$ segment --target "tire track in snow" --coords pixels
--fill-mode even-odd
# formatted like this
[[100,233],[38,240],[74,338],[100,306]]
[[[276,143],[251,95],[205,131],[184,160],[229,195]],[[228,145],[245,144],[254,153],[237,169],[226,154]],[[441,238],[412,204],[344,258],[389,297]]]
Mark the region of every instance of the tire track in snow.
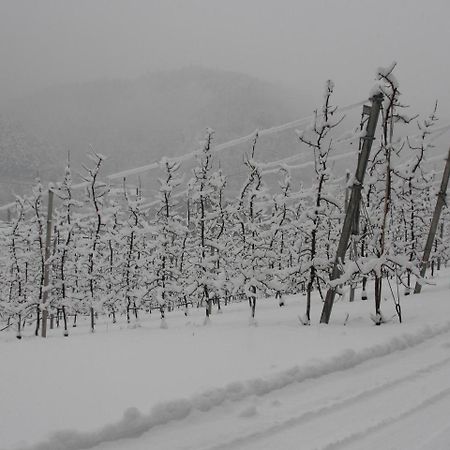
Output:
[[[366,389],[343,399],[327,405],[311,410],[277,423],[272,426],[265,427],[263,431],[258,430],[213,446],[204,447],[202,450],[230,450],[234,448],[238,448],[255,440],[263,440],[264,438],[283,431],[309,422],[319,418],[321,420],[325,414],[332,414],[382,393],[386,393],[387,390],[392,390],[399,386],[409,382],[417,380],[434,372],[450,364],[450,356],[435,363],[430,364],[415,371],[406,376],[402,376],[387,382],[381,383],[372,388]],[[331,450],[343,448],[351,442],[364,436],[368,433],[377,431],[388,424],[412,414],[421,408],[437,401],[442,397],[450,395],[450,386],[440,392],[425,400],[418,405],[392,418],[390,417],[366,428],[350,435],[337,442],[335,441],[319,448],[322,450]]]
[[321,450],[334,450],[345,449],[348,445],[356,442],[362,438],[379,431],[384,427],[400,421],[427,407],[444,400],[446,397],[450,396],[450,387],[447,388],[440,391],[401,413],[394,416],[389,416],[388,418],[381,420],[374,424],[355,433],[350,434],[342,439],[333,442],[319,448]]
[[[144,414],[135,408],[130,408],[125,411],[122,419],[116,422],[92,431],[64,430],[53,433],[44,441],[19,449],[21,450],[87,450],[104,443],[116,441],[122,439],[132,439],[137,438],[157,426],[164,425],[173,421],[180,421],[188,417],[192,412],[207,412],[222,405],[227,401],[240,401],[245,400],[252,396],[260,397],[291,385],[311,379],[316,379],[340,371],[351,369],[365,362],[417,346],[429,340],[442,335],[450,331],[450,321],[443,325],[433,328],[427,326],[412,334],[405,333],[386,342],[359,351],[347,350],[328,360],[305,366],[297,366],[267,378],[258,378],[240,382],[231,383],[222,388],[213,389],[191,397],[187,399],[183,398],[155,405],[148,414]],[[274,430],[279,426],[290,427],[289,422],[276,426]]]

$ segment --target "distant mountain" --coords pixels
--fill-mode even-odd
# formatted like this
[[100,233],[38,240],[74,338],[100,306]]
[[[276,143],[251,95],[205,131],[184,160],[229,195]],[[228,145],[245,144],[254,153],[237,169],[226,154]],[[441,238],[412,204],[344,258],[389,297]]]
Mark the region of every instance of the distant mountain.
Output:
[[30,186],[38,176],[46,179],[51,179],[57,170],[57,165],[51,151],[48,145],[32,134],[25,130],[22,124],[12,121],[8,118],[0,115],[0,184],[1,188],[0,193],[0,201],[10,200],[14,194],[20,195],[28,191]]
[[[105,173],[126,169],[158,160],[164,155],[171,156],[182,154],[196,149],[208,126],[216,131],[216,142],[221,142],[250,133],[255,130],[279,124],[293,119],[311,110],[303,104],[297,104],[282,88],[249,76],[231,72],[194,67],[177,70],[153,73],[134,80],[103,80],[94,82],[53,87],[22,99],[9,106],[6,113],[22,126],[27,132],[54,149],[54,159],[62,167],[70,150],[71,160],[76,167],[86,161],[86,154],[91,148],[110,157],[104,169]],[[270,140],[261,146],[261,155],[270,153],[272,159],[278,154],[295,152],[295,148],[287,150],[283,147],[295,145],[295,139],[287,144],[281,140],[274,149]]]

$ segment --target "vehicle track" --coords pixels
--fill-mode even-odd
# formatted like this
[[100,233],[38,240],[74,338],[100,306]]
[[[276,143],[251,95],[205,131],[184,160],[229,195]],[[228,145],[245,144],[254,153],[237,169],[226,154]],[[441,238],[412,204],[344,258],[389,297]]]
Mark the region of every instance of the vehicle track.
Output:
[[[410,391],[421,389],[437,377],[441,381],[446,379],[450,373],[450,356],[421,368],[406,376],[402,376],[356,393],[333,403],[312,409],[267,427],[263,430],[256,430],[213,446],[205,447],[209,450],[216,450],[247,449],[248,445],[256,442],[258,446],[254,448],[262,448],[259,443],[269,437],[294,429],[298,429],[298,438],[305,444],[305,430],[301,429],[317,427],[318,432],[316,438],[320,438],[320,429],[327,435],[327,427],[325,422],[333,422],[333,416],[336,416],[336,423],[340,422],[344,412],[349,416],[353,410],[356,415],[362,411],[371,409],[367,404],[371,399],[389,409],[389,397],[393,395],[395,390],[401,390],[406,396]],[[375,433],[387,425],[400,420],[431,404],[437,402],[450,395],[450,378],[445,388],[427,395],[423,398],[419,395],[419,400],[413,399],[399,412],[380,419],[370,419],[357,429],[343,434],[339,432],[331,435],[329,439],[321,439],[325,442],[313,447],[300,447],[304,448],[316,448],[322,450],[328,450],[346,448],[349,444],[370,433]],[[383,403],[382,398],[387,398]]]
[[[450,384],[450,323],[435,328],[425,327],[415,335],[404,334],[383,344],[355,352],[350,350],[330,360],[312,362],[311,366],[294,368],[290,371],[280,373],[286,379],[278,380],[273,374],[271,380],[257,379],[239,383],[243,395],[226,396],[226,389],[215,391],[187,400],[180,400],[185,409],[175,415],[164,405],[145,416],[137,416],[137,421],[107,425],[99,431],[77,433],[77,438],[84,446],[70,446],[71,450],[93,448],[100,450],[147,450],[154,447],[159,450],[282,449],[324,449],[348,445],[367,435],[381,430],[390,423],[400,422],[414,413],[447,397]],[[50,448],[47,442],[41,442],[27,449]],[[98,440],[103,429],[107,429],[108,439]],[[208,400],[208,408],[200,407],[203,400]],[[178,412],[179,401],[171,404]]]
[[[441,402],[450,402],[450,332],[443,331],[426,339],[420,344],[367,360],[348,369],[336,371],[323,376],[288,385],[284,388],[224,403],[206,412],[195,412],[185,419],[155,428],[136,439],[129,439],[99,446],[97,450],[141,450],[152,448],[163,450],[261,450],[265,449],[302,450],[317,449],[326,450],[370,447],[357,445],[360,440],[379,439],[385,429],[397,424],[397,434],[402,433],[401,424],[406,419],[413,420],[416,413]],[[383,444],[382,448],[398,449],[411,447],[388,447]],[[432,433],[439,431],[437,424]],[[443,429],[445,422],[438,425]],[[379,448],[379,443],[374,448]]]
[[320,448],[320,450],[329,450],[348,449],[349,444],[353,444],[363,438],[365,438],[372,434],[377,433],[387,426],[390,426],[436,403],[446,400],[450,395],[450,386],[425,399],[419,403],[395,416],[390,416],[366,428],[359,430],[358,432],[352,433],[338,441],[332,442]]

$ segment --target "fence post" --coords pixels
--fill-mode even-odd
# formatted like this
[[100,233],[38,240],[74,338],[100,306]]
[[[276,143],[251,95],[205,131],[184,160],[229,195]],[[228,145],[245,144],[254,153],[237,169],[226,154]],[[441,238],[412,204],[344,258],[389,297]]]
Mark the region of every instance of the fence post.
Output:
[[[433,216],[421,263],[421,267],[420,274],[421,278],[424,278],[428,264],[439,221],[442,209],[445,204],[446,193],[448,185],[450,173],[450,147],[449,149],[442,179]],[[414,294],[417,294],[421,292],[422,285],[418,282],[416,282]]]
[[41,335],[44,339],[47,334],[47,325],[48,311],[46,305],[47,300],[48,296],[49,274],[50,270],[50,265],[49,261],[51,252],[50,251],[51,244],[52,226],[53,204],[53,196],[54,194],[52,188],[49,188],[48,195],[47,227],[46,228],[45,256],[44,275],[43,286],[42,305],[42,324]]
[[[379,93],[371,98],[371,102],[370,113],[365,135],[362,139],[364,140],[362,148],[358,156],[358,163],[352,188],[349,203],[346,214],[330,279],[331,280],[338,278],[341,273],[340,265],[343,263],[347,249],[351,233],[354,228],[355,221],[359,218],[359,207],[361,199],[361,191],[363,186],[363,182],[378,120],[383,98],[383,94]],[[329,323],[330,318],[336,292],[336,287],[330,287],[327,292],[320,320],[321,323]]]

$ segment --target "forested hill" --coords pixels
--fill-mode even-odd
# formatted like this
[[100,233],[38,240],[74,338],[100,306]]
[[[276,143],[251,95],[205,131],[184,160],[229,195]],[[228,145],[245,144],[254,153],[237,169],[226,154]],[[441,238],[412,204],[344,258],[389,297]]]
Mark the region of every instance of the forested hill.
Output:
[[10,200],[16,194],[21,194],[29,190],[37,177],[45,180],[53,178],[58,172],[58,166],[51,149],[49,145],[35,136],[20,123],[12,120],[6,116],[0,113],[0,201]]
[[[207,127],[215,129],[217,142],[221,142],[250,133],[255,130],[286,122],[310,111],[310,107],[289,95],[282,88],[243,74],[195,67],[171,71],[154,73],[132,80],[104,80],[93,82],[52,87],[9,105],[5,114],[21,125],[23,130],[46,144],[52,151],[53,165],[63,166],[69,149],[72,163],[75,168],[86,161],[86,154],[91,148],[109,157],[104,169],[105,173],[124,169],[155,161],[165,155],[172,156],[185,153],[196,148]],[[285,146],[292,146],[281,141],[276,149],[270,148],[271,156],[289,153]]]

